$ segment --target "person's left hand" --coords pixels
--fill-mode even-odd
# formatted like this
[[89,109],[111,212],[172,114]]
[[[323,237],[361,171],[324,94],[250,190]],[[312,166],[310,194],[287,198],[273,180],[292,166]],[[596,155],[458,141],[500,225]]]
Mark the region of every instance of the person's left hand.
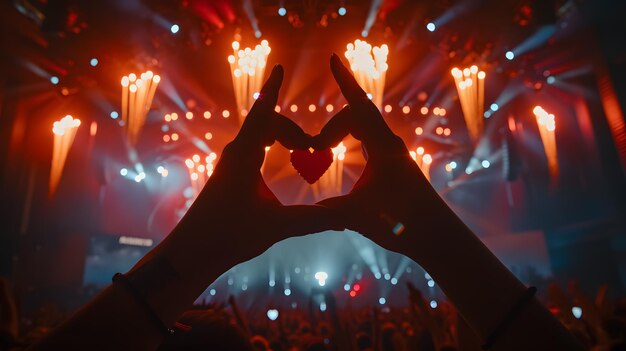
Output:
[[276,242],[290,237],[330,230],[344,230],[343,225],[334,211],[319,205],[304,205],[286,206],[282,205],[263,180],[260,170],[265,158],[265,147],[271,145],[277,140],[287,149],[307,149],[310,144],[310,136],[292,121],[274,111],[283,77],[283,67],[277,64],[273,70],[234,140],[226,146],[212,176],[171,237],[172,241],[185,252],[185,257],[207,257],[206,264],[224,263],[226,268],[259,255]]

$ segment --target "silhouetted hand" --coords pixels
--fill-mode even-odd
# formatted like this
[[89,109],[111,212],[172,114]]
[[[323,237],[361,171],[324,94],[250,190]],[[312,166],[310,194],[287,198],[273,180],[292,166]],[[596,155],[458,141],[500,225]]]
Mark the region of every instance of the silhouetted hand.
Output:
[[[212,176],[180,224],[184,230],[186,247],[205,251],[206,246],[217,247],[227,261],[232,261],[235,253],[239,262],[255,257],[277,242],[288,237],[318,232],[331,229],[343,229],[333,211],[318,205],[310,206],[301,205],[293,206],[283,206],[265,183],[260,171],[265,155],[265,147],[271,145],[277,140],[285,147],[291,149],[307,149],[310,144],[310,137],[306,134],[293,121],[274,112],[283,78],[283,68],[278,64],[272,71],[258,98],[252,107],[235,139],[226,146]],[[207,229],[211,229],[212,235],[207,235]]]
[[321,201],[319,204],[337,209],[344,217],[348,228],[365,235],[384,247],[397,252],[405,253],[406,241],[406,229],[416,229],[434,224],[432,216],[438,216],[443,203],[409,154],[402,140],[390,130],[379,111],[337,56],[333,55],[331,59],[331,71],[349,105],[331,119],[323,128],[319,135],[313,137],[312,146],[319,149],[335,146],[349,133],[362,142],[367,161],[364,171],[349,194]]

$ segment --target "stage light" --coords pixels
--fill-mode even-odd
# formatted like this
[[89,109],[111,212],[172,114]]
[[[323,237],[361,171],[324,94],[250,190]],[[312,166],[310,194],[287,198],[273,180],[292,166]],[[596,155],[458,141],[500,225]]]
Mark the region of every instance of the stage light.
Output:
[[159,173],[159,174],[163,172],[164,168],[163,166],[158,166],[157,169],[157,173]]
[[386,280],[390,280],[391,276],[389,273],[385,273],[384,275],[384,279]]
[[385,112],[390,113],[392,110],[392,106],[388,104],[389,105],[385,105],[384,110]]
[[425,149],[424,148],[420,146],[420,147],[417,148],[416,151],[418,155],[423,155],[425,151]]
[[431,287],[431,288],[435,286],[435,284],[434,280],[429,280],[427,283],[428,286]]
[[280,113],[281,109],[282,108],[278,105],[276,105],[274,110],[276,111],[274,112]]
[[344,286],[344,290],[346,291],[350,291],[350,286],[349,284],[345,284]]
[[[231,75],[237,106],[237,111],[239,111],[240,123],[243,123],[243,115],[240,113],[245,110],[249,111],[255,100],[255,93],[258,98],[258,93],[262,87],[268,56],[271,51],[267,40],[263,40],[253,48],[248,47],[241,49],[240,41],[232,41],[233,54],[229,55],[227,59],[231,69]],[[256,31],[259,36],[261,31]]]
[[172,141],[176,141],[180,138],[179,137],[178,133],[172,133],[171,135],[171,139]]
[[361,34],[363,38],[364,37],[367,37],[368,35],[368,31],[364,30],[363,30]]
[[213,136],[212,133],[208,132],[206,132],[205,135],[205,139],[207,140],[211,140]]
[[299,274],[301,271],[300,267],[295,267],[294,270],[295,274]]
[[110,114],[110,117],[113,119],[117,119],[119,116],[118,112],[114,111],[113,110]]
[[269,309],[267,312],[267,316],[269,320],[275,321],[278,318],[279,314],[278,310],[274,309]]
[[382,276],[381,273],[377,272],[374,274],[375,279],[379,280],[379,278],[380,280]]
[[436,128],[436,134],[439,135],[443,134],[443,127],[440,126]]
[[231,113],[227,110],[223,110],[222,113],[222,117],[225,118],[229,118],[230,114]]
[[161,173],[162,177],[164,177],[164,178],[168,176],[169,175],[169,171],[166,169],[164,169]]
[[394,277],[390,280],[390,281],[392,285],[396,285],[398,283],[398,279]]
[[206,119],[210,119],[211,117],[211,113],[210,111],[206,111],[203,113],[203,117]]
[[347,12],[346,8],[344,7],[340,7],[337,12],[340,16],[344,16]]
[[171,138],[169,135],[163,135],[163,141],[167,143],[168,142],[172,139]]
[[215,289],[211,289],[210,288],[209,293],[211,296],[215,296],[216,295],[216,291]]
[[120,171],[120,175],[125,176],[128,174],[128,170],[126,168],[122,168]]
[[90,64],[92,67],[96,67],[98,64],[98,60],[97,58],[93,58],[90,60]]
[[509,60],[513,60],[515,56],[515,54],[511,51],[507,51],[505,55],[505,57]]
[[354,291],[350,291],[349,295],[352,297],[355,297],[357,293]]
[[150,109],[155,93],[160,81],[160,76],[156,75],[151,71],[142,72],[139,78],[133,72],[121,79],[122,92],[121,117],[126,127],[125,130],[128,141],[133,145],[137,144],[141,132],[145,123],[147,115]]
[[291,294],[291,290],[289,288],[285,288],[287,289],[284,289],[284,295],[286,296],[290,296]]
[[173,24],[170,28],[171,33],[176,34],[179,30],[180,29],[179,25],[175,24]]
[[172,121],[174,121],[178,119],[178,117],[177,113],[172,113],[170,117]]
[[421,107],[420,112],[423,115],[427,115],[429,110],[428,107],[424,106],[425,107]]
[[476,144],[483,132],[484,122],[482,117],[484,112],[484,90],[486,74],[478,69],[477,65],[472,65],[471,67],[467,67],[462,70],[456,67],[450,71],[454,79],[457,92],[468,131],[472,141]]
[[234,282],[233,278],[228,278],[227,283],[230,287],[231,286],[235,283]]
[[77,130],[81,123],[80,119],[76,119],[69,115],[68,115],[53,123],[52,131],[54,136],[51,171],[50,171],[49,194],[51,195],[55,192],[61,177],[65,163],[76,134]]
[[299,107],[295,104],[292,104],[290,107],[290,111],[295,113],[296,111],[297,113],[298,108]]
[[134,180],[138,183],[142,181],[146,176],[144,172],[140,172],[139,174],[135,176]]
[[326,311],[327,307],[327,306],[325,302],[321,302],[320,305],[320,311],[322,312]]
[[554,76],[548,76],[546,80],[547,83],[551,85],[551,84],[555,83],[556,80]]
[[402,111],[405,115],[406,114],[410,113],[410,107],[406,105],[402,107]]
[[496,111],[498,111],[499,107],[499,105],[495,103],[493,103],[490,105],[490,109],[495,112]]
[[581,307],[575,306],[573,306],[571,310],[572,311],[572,315],[577,319],[580,319],[582,316],[583,311]]
[[316,272],[314,276],[317,281],[318,279],[318,283],[320,286],[324,286],[328,277],[328,275],[326,272],[320,271],[321,272]]
[[312,104],[310,104],[308,108],[310,112],[315,112],[316,110],[316,105]]
[[437,308],[438,305],[436,301],[435,300],[431,300],[430,303],[430,307],[433,309]]
[[378,108],[382,110],[382,102],[384,90],[386,73],[389,67],[387,63],[387,59],[389,52],[388,46],[384,44],[379,47],[374,47],[365,41],[357,39],[352,43],[347,44],[345,55],[349,62],[352,71],[359,84]]
[[490,166],[490,162],[487,160],[483,160],[481,163],[482,167],[485,168],[489,168]]
[[326,111],[330,113],[331,112],[334,110],[334,106],[332,104],[328,104],[327,106],[326,104]]
[[547,158],[550,176],[554,179],[558,178],[559,168],[555,135],[556,124],[554,115],[549,113],[540,106],[535,106],[533,109],[542,142],[544,146],[544,150]]
[[491,111],[485,111],[483,115],[485,119],[486,118],[487,119],[491,117]]
[[270,280],[268,284],[269,284],[270,287],[274,287],[275,285],[275,280]]
[[454,169],[458,168],[457,167],[457,163],[454,161],[453,161],[449,163],[451,168]]
[[426,27],[428,31],[433,32],[436,30],[436,25],[433,23],[431,22],[427,24]]
[[386,303],[386,299],[384,297],[380,297],[379,300],[379,304],[384,305]]
[[60,80],[59,79],[57,76],[51,76],[50,78],[50,82],[55,85],[59,83]]
[[451,134],[451,130],[448,128],[444,128],[443,132],[444,136],[449,136]]
[[280,7],[278,10],[278,14],[281,16],[285,16],[287,12],[287,11],[284,7]]
[[246,284],[242,284],[241,289],[243,291],[247,291],[248,287],[248,285]]

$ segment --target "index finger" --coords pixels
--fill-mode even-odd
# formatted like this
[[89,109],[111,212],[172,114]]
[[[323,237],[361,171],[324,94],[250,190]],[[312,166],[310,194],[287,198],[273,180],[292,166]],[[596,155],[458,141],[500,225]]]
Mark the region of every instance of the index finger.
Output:
[[271,124],[274,114],[274,108],[278,99],[278,94],[283,81],[284,71],[282,65],[276,65],[272,70],[269,77],[260,92],[258,97],[251,108],[235,140],[241,140],[262,147],[269,145],[275,140],[268,138],[269,133],[267,129]]
[[[344,119],[349,119],[349,129],[351,134],[356,138],[362,141],[365,146],[368,150],[368,154],[374,155],[380,152],[385,153],[391,151],[397,152],[402,151],[406,152],[406,148],[399,138],[392,131],[384,120],[377,107],[367,96],[347,67],[345,67],[337,55],[333,53],[330,64],[332,73],[342,93],[348,102],[350,107],[349,118],[341,118]],[[343,120],[342,123],[334,123],[342,128],[346,128]]]

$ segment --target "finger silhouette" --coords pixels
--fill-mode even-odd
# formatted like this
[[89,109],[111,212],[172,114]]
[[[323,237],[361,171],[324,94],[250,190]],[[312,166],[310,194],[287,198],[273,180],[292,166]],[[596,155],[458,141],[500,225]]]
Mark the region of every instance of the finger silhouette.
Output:
[[268,133],[268,129],[272,124],[272,120],[275,114],[274,110],[278,97],[279,91],[283,81],[284,71],[282,65],[276,65],[272,70],[269,77],[262,88],[260,93],[247,116],[235,140],[242,143],[251,144],[262,148],[271,144],[275,141]]
[[[330,138],[334,135],[339,135],[347,128],[355,138],[362,141],[369,155],[386,154],[391,153],[402,152],[407,153],[406,148],[401,140],[393,133],[372,101],[367,98],[367,96],[354,77],[336,54],[332,54],[330,64],[332,73],[342,93],[348,102],[351,112],[345,116],[340,112],[338,121],[329,122],[330,126],[326,131]],[[326,136],[319,139],[324,140]]]

